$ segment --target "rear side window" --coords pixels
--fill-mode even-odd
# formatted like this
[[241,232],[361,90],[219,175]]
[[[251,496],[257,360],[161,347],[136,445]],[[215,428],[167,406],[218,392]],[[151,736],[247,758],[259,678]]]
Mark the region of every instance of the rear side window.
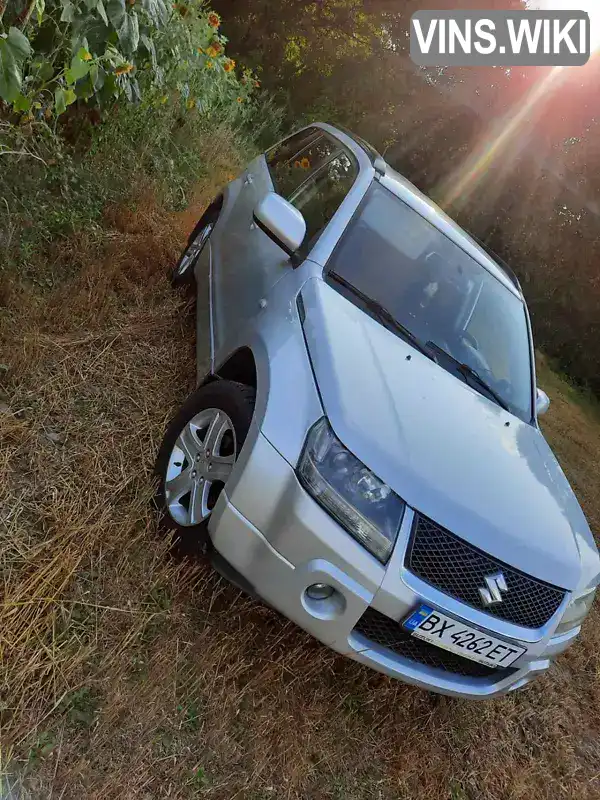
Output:
[[338,154],[317,170],[290,196],[289,200],[302,214],[306,222],[307,230],[305,241],[305,246],[311,244],[330,221],[351,188],[357,176],[358,169],[354,159],[344,152],[338,152]]
[[322,131],[314,127],[310,127],[299,132],[287,138],[270,148],[266,153],[266,160],[270,167],[273,167],[280,163],[284,163],[290,160],[297,153],[313,141],[322,135]]
[[287,139],[267,152],[266,157],[274,187],[277,193],[289,200],[299,187],[325,164],[340,149],[340,145],[323,133],[320,129],[310,128]]

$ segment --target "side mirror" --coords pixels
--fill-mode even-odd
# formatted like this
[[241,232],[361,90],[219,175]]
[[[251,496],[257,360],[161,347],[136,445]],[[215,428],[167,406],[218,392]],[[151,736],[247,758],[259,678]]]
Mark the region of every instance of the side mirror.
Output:
[[254,211],[254,220],[260,229],[291,257],[300,247],[306,235],[306,223],[301,213],[285,199],[274,192],[269,192],[260,202]]
[[538,387],[536,390],[536,413],[538,417],[544,414],[548,411],[550,404],[550,399],[544,391]]

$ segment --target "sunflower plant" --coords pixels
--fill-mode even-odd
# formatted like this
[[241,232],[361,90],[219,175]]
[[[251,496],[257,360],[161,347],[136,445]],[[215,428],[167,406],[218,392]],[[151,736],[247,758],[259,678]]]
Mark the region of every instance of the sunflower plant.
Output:
[[[249,69],[238,69],[235,61],[226,54],[227,38],[220,33],[220,16],[214,12],[203,10],[203,6],[192,1],[183,6],[179,3],[176,10],[179,20],[175,21],[168,33],[161,39],[160,48],[164,62],[171,66],[166,80],[172,88],[171,101],[181,103],[186,110],[196,109],[198,113],[205,115],[212,109],[249,102],[259,86],[255,76]],[[164,95],[154,101],[162,104]],[[239,106],[236,113],[240,113]]]
[[240,85],[234,61],[225,54],[226,39],[220,32],[220,17],[200,0],[183,0],[173,3],[162,0],[14,0],[9,10],[0,6],[0,113],[46,122],[64,113],[69,106],[78,102],[105,108],[122,98],[132,102],[139,102],[143,96],[180,101],[184,110],[202,109],[218,95],[225,101],[241,97],[246,100],[255,86],[251,77]]

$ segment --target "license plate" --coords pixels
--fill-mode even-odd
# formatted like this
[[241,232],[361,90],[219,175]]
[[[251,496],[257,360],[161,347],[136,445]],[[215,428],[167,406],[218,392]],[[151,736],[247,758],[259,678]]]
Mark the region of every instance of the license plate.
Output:
[[491,667],[508,667],[525,652],[526,648],[504,641],[465,624],[423,603],[404,620],[403,627],[410,631],[412,635],[456,654]]

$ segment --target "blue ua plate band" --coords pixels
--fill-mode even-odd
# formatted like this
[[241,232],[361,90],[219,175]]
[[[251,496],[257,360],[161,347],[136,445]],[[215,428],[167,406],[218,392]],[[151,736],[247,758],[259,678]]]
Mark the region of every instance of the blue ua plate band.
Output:
[[407,629],[413,631],[435,610],[426,604],[422,604],[404,621],[403,626]]

